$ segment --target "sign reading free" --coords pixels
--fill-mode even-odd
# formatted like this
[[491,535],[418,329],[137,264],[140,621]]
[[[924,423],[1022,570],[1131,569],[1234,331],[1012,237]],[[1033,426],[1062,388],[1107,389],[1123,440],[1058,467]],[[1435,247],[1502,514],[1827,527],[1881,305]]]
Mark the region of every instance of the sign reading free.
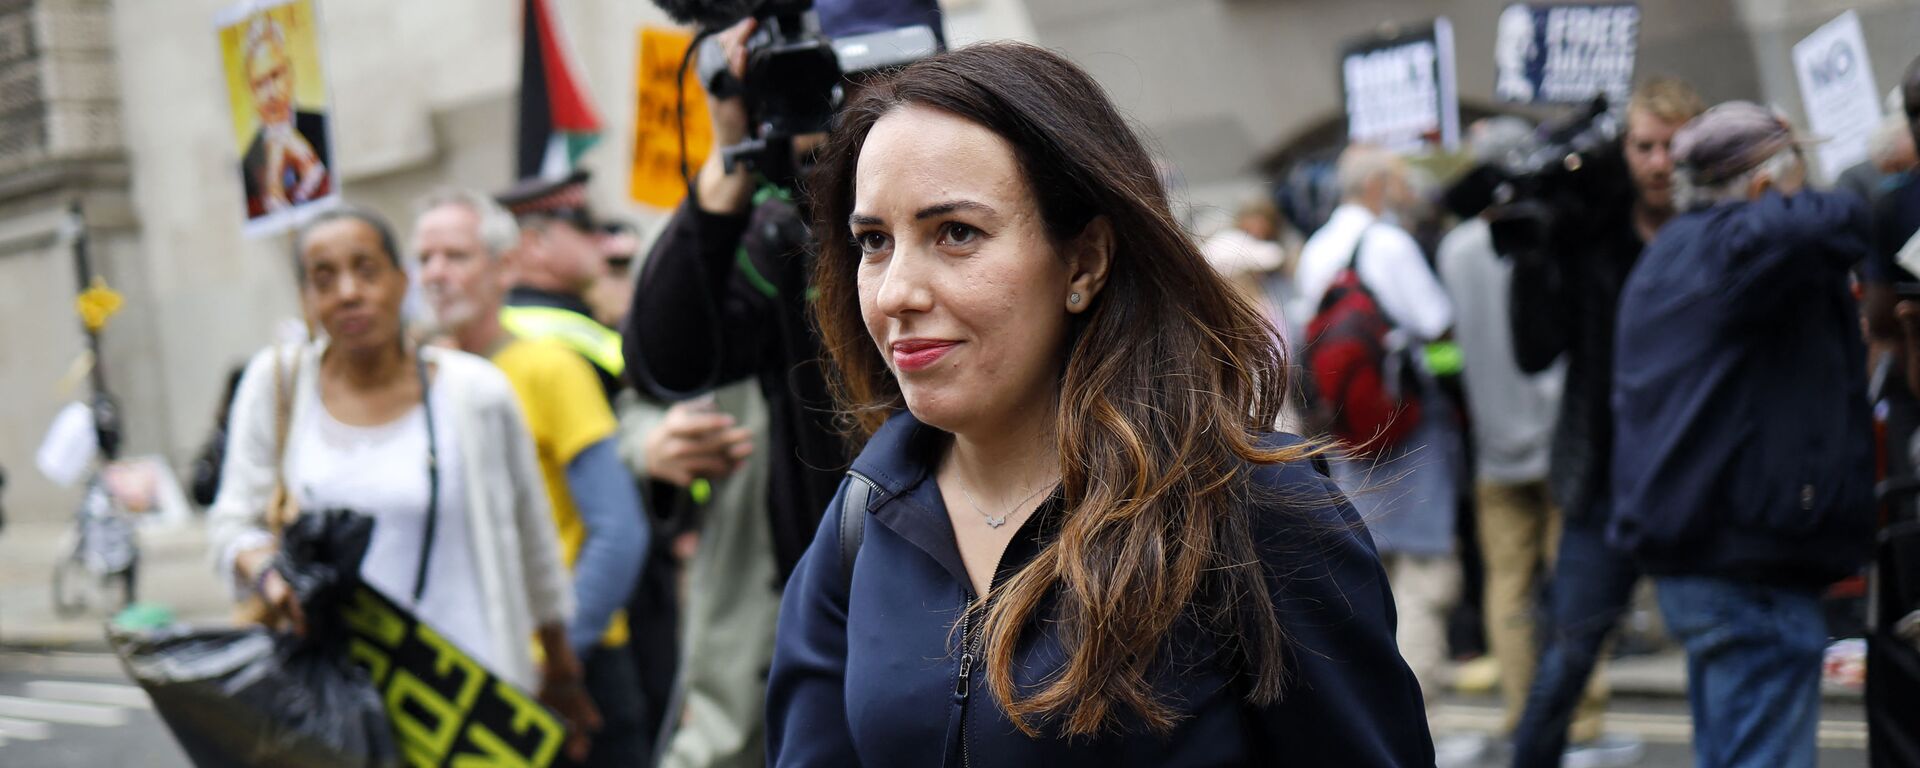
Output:
[[1638,6],[1630,3],[1560,5],[1518,4],[1508,5],[1499,18],[1495,45],[1496,95],[1501,101],[1523,103],[1583,103],[1603,94],[1615,109],[1624,105],[1631,91],[1641,14]]
[[387,708],[402,755],[409,766],[511,766],[517,768],[540,768],[556,763],[566,733],[561,720],[526,692],[497,677],[467,654],[374,589],[362,585],[343,612],[351,634],[348,656],[367,669]]

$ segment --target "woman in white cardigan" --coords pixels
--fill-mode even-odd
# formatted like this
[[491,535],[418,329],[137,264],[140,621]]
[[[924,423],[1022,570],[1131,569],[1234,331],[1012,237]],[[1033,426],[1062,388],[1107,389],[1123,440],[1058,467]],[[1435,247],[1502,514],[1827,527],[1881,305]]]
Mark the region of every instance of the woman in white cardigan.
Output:
[[[402,332],[401,305],[408,285],[388,223],[369,211],[344,207],[321,215],[299,230],[294,242],[304,308],[330,340],[294,348],[269,348],[252,359],[234,398],[222,484],[210,514],[215,559],[240,596],[260,595],[275,622],[303,632],[305,623],[289,586],[270,566],[277,544],[264,521],[278,484],[305,510],[346,508],[371,516],[376,524],[360,575],[507,680],[533,690],[571,722],[570,749],[598,724],[582,685],[580,664],[564,638],[573,600],[531,441],[507,379],[484,359],[456,351],[410,345]],[[531,644],[537,636],[545,660],[536,671]],[[284,441],[279,433],[281,404],[289,405]]]

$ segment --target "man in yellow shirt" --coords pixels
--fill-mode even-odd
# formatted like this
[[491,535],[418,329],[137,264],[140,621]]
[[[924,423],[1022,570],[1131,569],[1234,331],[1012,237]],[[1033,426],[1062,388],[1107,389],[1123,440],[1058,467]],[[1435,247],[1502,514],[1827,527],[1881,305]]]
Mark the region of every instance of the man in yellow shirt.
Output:
[[584,664],[588,690],[603,720],[586,765],[625,766],[646,764],[652,750],[635,664],[625,648],[628,642],[627,623],[619,608],[630,598],[648,550],[648,524],[630,474],[619,459],[616,436],[617,425],[592,365],[571,350],[553,342],[515,338],[501,323],[501,309],[514,267],[505,257],[520,236],[513,217],[483,194],[451,190],[428,198],[415,224],[412,246],[419,260],[419,283],[441,329],[464,351],[489,358],[508,376],[536,445],[566,563],[573,569],[577,614],[568,634]]

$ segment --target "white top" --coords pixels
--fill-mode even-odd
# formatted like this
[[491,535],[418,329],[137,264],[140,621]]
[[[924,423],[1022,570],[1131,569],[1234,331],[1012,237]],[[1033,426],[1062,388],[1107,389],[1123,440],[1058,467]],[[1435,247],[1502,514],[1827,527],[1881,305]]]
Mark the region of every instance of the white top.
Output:
[[1335,276],[1347,265],[1363,232],[1366,238],[1359,255],[1359,278],[1377,298],[1384,313],[1399,326],[1420,339],[1431,340],[1441,337],[1453,324],[1452,305],[1412,237],[1396,225],[1380,220],[1364,207],[1347,202],[1336,209],[1327,223],[1306,242],[1294,277],[1299,298],[1292,313],[1298,326],[1306,327]]
[[[451,440],[457,465],[441,472],[442,493],[460,493],[465,502],[443,506],[442,536],[455,516],[462,517],[474,597],[466,608],[485,628],[486,649],[470,648],[476,655],[499,662],[492,670],[529,692],[537,683],[532,640],[537,626],[566,624],[574,611],[572,584],[563,562],[534,448],[512,388],[503,375],[486,360],[454,350],[427,347],[420,350],[433,372],[434,417],[444,445]],[[231,578],[236,553],[272,541],[261,521],[275,482],[274,348],[255,355],[240,383],[231,409],[229,439],[219,494],[209,512],[211,551],[218,573]],[[318,403],[317,373],[325,341],[281,349],[279,356],[290,370],[296,357],[301,360],[294,393],[289,444],[282,462],[292,482],[302,481],[306,447],[325,415]],[[414,497],[424,500],[424,436],[416,453],[395,463],[413,467],[421,487]],[[435,573],[429,576],[428,601],[450,580]],[[411,570],[393,597],[404,600],[411,597]],[[250,586],[232,577],[235,594],[243,594]],[[442,542],[433,555],[438,562],[451,548]],[[417,547],[407,549],[407,563],[417,565]],[[305,491],[294,483],[296,498]]]
[[1512,264],[1495,253],[1487,221],[1476,217],[1462,222],[1440,242],[1437,266],[1459,313],[1453,329],[1464,359],[1464,387],[1472,418],[1479,477],[1492,483],[1514,484],[1543,480],[1548,470],[1552,434],[1564,378],[1564,360],[1536,376],[1521,371],[1516,362],[1509,313]]
[[335,419],[315,392],[305,402],[315,415],[313,427],[290,436],[291,446],[304,460],[289,469],[288,484],[302,510],[350,509],[374,519],[374,530],[359,573],[364,580],[491,669],[505,669],[505,660],[497,658],[480,613],[471,609],[480,600],[478,576],[469,534],[464,483],[457,481],[462,461],[453,426],[439,415],[447,411],[444,385],[434,384],[432,395],[440,474],[438,520],[428,564],[427,587],[418,604],[412,599],[426,526],[429,485],[426,411],[417,405],[396,421],[376,426],[352,426]]

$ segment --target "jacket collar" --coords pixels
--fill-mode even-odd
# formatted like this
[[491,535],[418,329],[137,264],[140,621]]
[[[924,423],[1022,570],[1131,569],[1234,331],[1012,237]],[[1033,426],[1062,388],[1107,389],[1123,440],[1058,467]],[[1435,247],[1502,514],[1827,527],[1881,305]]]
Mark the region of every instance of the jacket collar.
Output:
[[[875,488],[866,508],[874,520],[910,542],[949,571],[960,585],[970,584],[957,548],[953,526],[937,483],[931,480],[942,450],[951,436],[919,421],[903,408],[882,425],[852,464],[851,472],[870,481]],[[1064,520],[1058,488],[1034,512],[1021,521],[1019,530],[1002,556],[994,582],[1031,560]]]
[[869,440],[852,465],[852,470],[870,480],[883,498],[901,494],[917,485],[931,472],[938,457],[939,449],[949,437],[943,431],[920,422],[907,410],[902,408],[889,418]]

